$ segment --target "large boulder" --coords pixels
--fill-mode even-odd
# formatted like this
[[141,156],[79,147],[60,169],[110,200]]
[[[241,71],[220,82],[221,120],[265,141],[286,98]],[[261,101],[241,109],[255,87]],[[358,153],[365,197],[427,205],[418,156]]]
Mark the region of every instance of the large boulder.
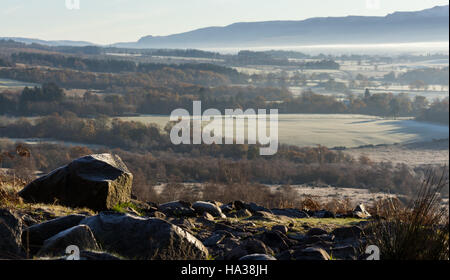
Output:
[[222,213],[221,208],[220,208],[214,204],[209,202],[200,201],[196,201],[192,206],[192,207],[198,214],[202,214],[205,212],[209,213],[210,214],[215,217],[222,218],[226,218],[226,216]]
[[169,202],[159,205],[158,210],[165,214],[165,215],[179,217],[193,217],[197,216],[195,211],[192,207],[191,203],[178,200],[180,201],[175,201]]
[[312,228],[307,232],[307,236],[315,236],[324,235],[328,234],[328,232],[320,228]]
[[25,229],[22,234],[22,243],[27,245],[32,253],[35,253],[40,250],[40,249],[44,243],[44,241],[61,232],[65,230],[75,226],[79,224],[86,216],[75,214],[51,220],[40,224],[36,224]]
[[296,209],[271,209],[271,212],[275,215],[281,216],[285,216],[291,218],[298,218],[300,219],[309,217],[307,213],[303,211]]
[[181,228],[161,219],[136,217],[131,215],[112,212],[103,212],[98,215],[84,219],[81,223],[89,226],[101,247],[109,252],[116,253],[127,258],[139,260],[157,259],[161,260],[166,259],[174,260],[197,259],[206,259],[208,255],[208,251],[204,245],[197,239],[189,233],[181,229]]
[[270,255],[274,254],[273,250],[267,246],[262,241],[255,239],[251,238],[244,241],[238,246],[234,248],[229,252],[225,255],[225,260],[240,260],[242,257],[254,254]]
[[351,226],[353,227],[347,227],[337,228],[330,233],[336,237],[336,239],[342,240],[347,239],[358,239],[362,237],[363,231],[360,227],[356,226]]
[[133,176],[119,157],[111,154],[97,154],[83,157],[76,160],[65,166],[59,168],[46,175],[35,180],[25,187],[19,194],[26,201],[36,203],[57,203],[74,208],[81,207],[86,207],[96,211],[111,209],[118,204],[129,202],[131,198],[131,192]]
[[0,209],[0,259],[19,259],[24,257],[24,253],[22,249],[21,243],[22,223],[21,219],[14,213],[9,210],[4,209]]
[[241,261],[271,261],[278,260],[272,256],[267,255],[263,254],[251,254],[253,255],[248,255],[243,257],[238,260]]
[[327,252],[321,248],[315,247],[308,247],[308,248],[296,250],[297,251],[293,252],[292,257],[296,260],[320,260],[318,261],[330,260],[331,258]]
[[64,255],[67,247],[72,246],[77,246],[81,250],[90,250],[97,251],[100,249],[98,245],[92,232],[88,226],[84,225],[79,225],[61,232],[45,241],[41,249],[38,253],[39,256],[59,256]]

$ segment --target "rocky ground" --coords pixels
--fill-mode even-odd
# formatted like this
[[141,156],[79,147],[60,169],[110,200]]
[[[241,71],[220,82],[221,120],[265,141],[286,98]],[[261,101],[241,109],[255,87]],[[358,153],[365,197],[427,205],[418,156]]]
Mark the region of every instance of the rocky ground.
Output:
[[363,249],[365,245],[364,229],[370,222],[370,215],[362,205],[346,214],[337,214],[326,210],[312,211],[305,209],[268,209],[253,203],[238,201],[225,204],[214,201],[198,201],[194,203],[176,201],[158,205],[131,199],[131,174],[118,158],[107,154],[89,156],[75,161],[31,183],[17,194],[12,189],[0,188],[0,259],[61,259],[74,252],[73,245],[80,250],[82,259],[99,260],[130,259],[147,259],[246,260],[324,260],[339,259],[352,260],[364,258]]

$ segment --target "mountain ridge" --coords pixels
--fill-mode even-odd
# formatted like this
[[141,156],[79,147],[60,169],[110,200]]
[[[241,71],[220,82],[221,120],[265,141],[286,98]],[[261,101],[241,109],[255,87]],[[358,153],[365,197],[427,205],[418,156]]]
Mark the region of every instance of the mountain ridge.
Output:
[[[128,48],[204,48],[239,47],[290,46],[324,44],[362,44],[426,42],[449,41],[449,6],[445,5],[419,11],[399,11],[383,16],[363,16],[351,15],[343,17],[316,17],[303,20],[279,20],[252,22],[238,22],[225,26],[211,26],[165,36],[154,36],[150,35],[142,37],[137,42],[125,42],[113,43],[105,46]],[[15,37],[0,37],[0,39],[10,39],[28,44],[35,43],[52,46],[103,46],[98,44],[82,41],[59,40],[53,41]]]
[[[217,26],[206,27],[186,32],[164,36],[144,36],[134,43],[118,43],[113,45],[123,47],[151,47],[158,48],[165,47],[169,48],[176,47],[222,47],[275,45],[320,44],[353,43],[384,43],[389,42],[400,43],[424,41],[448,41],[448,6],[437,6],[427,10],[408,12],[396,12],[383,17],[377,16],[356,16],[352,15],[344,17],[317,17],[298,21],[294,20],[289,20],[250,22],[238,22],[223,27]],[[366,36],[370,33],[378,37]]]

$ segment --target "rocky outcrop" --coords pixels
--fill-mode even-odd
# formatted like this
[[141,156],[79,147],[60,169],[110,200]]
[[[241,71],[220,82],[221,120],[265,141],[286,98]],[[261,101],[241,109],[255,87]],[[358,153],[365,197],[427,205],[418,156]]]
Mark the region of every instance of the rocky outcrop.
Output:
[[46,240],[37,255],[40,256],[60,256],[65,254],[66,250],[69,246],[77,246],[81,250],[90,250],[97,251],[100,249],[98,245],[92,232],[88,226],[84,225],[79,225],[61,232],[54,236]]
[[55,219],[39,224],[34,225],[27,228],[23,231],[22,236],[22,240],[23,244],[27,244],[29,249],[33,254],[40,250],[45,241],[50,238],[65,230],[75,226],[79,224],[86,216],[82,215],[71,215]]
[[158,210],[165,214],[165,215],[179,217],[195,217],[196,213],[194,209],[192,208],[192,204],[188,202],[182,201],[172,201],[174,202],[170,202],[159,205]]
[[174,260],[195,259],[206,259],[208,255],[208,251],[204,245],[196,238],[187,232],[176,226],[164,220],[153,218],[144,218],[111,212],[105,212],[92,217],[87,218],[80,223],[90,227],[96,239],[103,248],[110,252],[116,253],[127,258],[144,260],[151,259],[170,259]]
[[338,239],[340,240],[351,239],[359,239],[361,236],[363,232],[363,231],[360,227],[356,226],[351,226],[353,227],[344,227],[333,230],[331,234],[335,236],[337,240]]
[[24,251],[22,248],[21,240],[22,228],[22,221],[16,214],[9,210],[4,209],[0,209],[0,259],[19,259],[25,257]]
[[25,187],[19,194],[26,202],[41,203],[56,203],[74,208],[79,208],[86,207],[96,211],[111,209],[118,204],[127,202],[131,200],[132,175],[119,157],[109,154],[97,154],[80,158],[67,165],[55,170],[48,174],[35,180]]
[[198,201],[193,204],[192,207],[197,213],[198,214],[203,215],[204,212],[208,213],[217,218],[226,218],[226,216],[222,213],[221,208],[220,208],[214,204],[209,202]]
[[293,252],[292,256],[294,260],[317,260],[322,261],[329,260],[331,259],[328,253],[324,250],[320,248],[314,247],[308,247],[308,248],[297,250]]
[[253,255],[248,255],[243,257],[238,260],[242,261],[272,261],[277,259],[272,256],[271,256],[263,254],[251,254]]

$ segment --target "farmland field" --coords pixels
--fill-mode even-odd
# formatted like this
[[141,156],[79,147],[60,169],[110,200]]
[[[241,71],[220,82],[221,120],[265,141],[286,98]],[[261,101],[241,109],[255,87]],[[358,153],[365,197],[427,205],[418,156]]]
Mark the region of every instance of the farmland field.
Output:
[[[407,119],[392,120],[373,116],[344,114],[340,115],[302,114],[285,114],[279,116],[279,143],[301,146],[313,146],[318,144],[329,147],[356,147],[366,145],[372,145],[402,143],[406,143],[448,138],[449,132],[448,126],[425,123]],[[119,119],[130,121],[137,121],[145,123],[157,123],[161,128],[165,126],[169,119],[169,116],[156,116],[123,117]]]
[[14,80],[6,79],[0,79],[0,89],[21,89],[25,87],[30,87],[39,86],[39,84],[23,82]]

